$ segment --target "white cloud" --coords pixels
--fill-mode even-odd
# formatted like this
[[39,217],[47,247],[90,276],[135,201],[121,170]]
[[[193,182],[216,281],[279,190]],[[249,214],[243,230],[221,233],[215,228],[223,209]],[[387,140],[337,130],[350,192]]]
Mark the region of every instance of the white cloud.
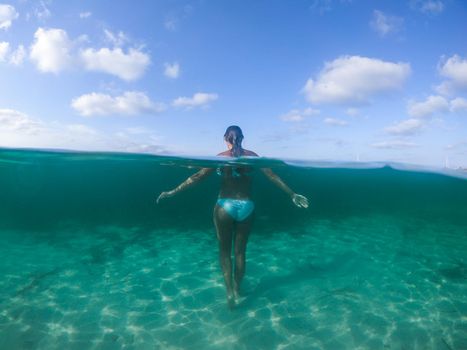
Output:
[[409,63],[396,63],[358,56],[344,56],[338,58],[331,62],[326,62],[324,68],[320,73],[317,79],[314,80],[310,78],[307,82],[303,90],[309,102],[314,103],[357,104],[367,103],[373,95],[395,90],[401,88],[404,82],[410,73],[411,69]]
[[467,151],[467,142],[458,142],[456,143],[447,145],[445,148],[447,150],[461,150],[466,149]]
[[141,134],[133,134],[130,132],[128,132],[128,128],[112,135],[114,139],[113,143],[116,144],[114,148],[116,147],[123,150],[127,152],[148,153],[154,153],[165,154],[169,153],[165,147],[161,145],[161,137],[157,136],[152,130],[146,130],[146,132]]
[[34,119],[23,113],[9,109],[0,109],[0,147],[23,147],[73,149],[95,151],[99,150],[110,151],[142,152],[161,153],[169,153],[165,147],[160,145],[160,138],[151,130],[147,130],[146,134],[129,134],[124,131],[111,134],[102,132],[83,124],[63,124],[56,122],[45,123],[44,121]]
[[[66,31],[62,29],[49,29],[39,28],[35,34],[35,40],[31,48],[30,57],[40,71],[57,73],[70,67],[73,65],[78,68],[83,68],[89,71],[95,71],[111,74],[128,81],[135,80],[141,77],[150,63],[150,56],[139,49],[131,48],[126,51],[119,47],[111,49],[105,47],[100,49],[88,48],[82,49],[78,52],[77,47],[88,39],[84,36],[80,36],[75,41],[70,40]],[[108,41],[111,41],[114,46],[121,45],[128,40],[124,34],[120,32],[116,35],[109,31],[105,31],[106,36]]]
[[433,14],[437,14],[442,12],[444,9],[444,3],[441,1],[428,0],[423,3],[421,7],[422,12]]
[[82,19],[86,19],[90,17],[91,17],[92,13],[92,12],[87,11],[85,12],[81,12],[79,15],[80,18]]
[[29,117],[25,114],[11,109],[0,109],[0,133],[11,132],[20,132],[28,134],[35,134],[43,129],[41,122],[35,120]]
[[6,61],[8,53],[9,53],[10,47],[9,43],[7,42],[0,42],[0,62],[2,62]]
[[411,118],[411,119],[404,120],[386,128],[386,132],[390,134],[401,135],[408,135],[413,134],[420,130],[424,125],[424,122],[420,119],[415,119]]
[[443,1],[439,0],[412,0],[412,6],[423,13],[430,15],[436,15],[441,13],[444,9],[444,5]]
[[145,53],[131,47],[126,54],[121,48],[108,49],[110,48],[102,48],[98,50],[90,48],[81,51],[81,57],[87,70],[102,72],[114,75],[124,80],[130,81],[135,80],[141,77],[150,63],[150,57]]
[[429,96],[425,101],[421,102],[411,102],[408,107],[408,113],[410,116],[415,118],[428,117],[441,113],[449,111],[449,103],[444,97],[440,96]]
[[319,115],[320,111],[315,109],[309,108],[307,108],[303,110],[294,109],[285,114],[281,116],[280,117],[281,120],[288,122],[300,122],[304,120],[308,117],[315,115]]
[[350,116],[354,117],[359,115],[359,110],[356,108],[354,108],[350,107],[352,108],[347,108],[345,113]]
[[458,55],[454,55],[446,60],[445,62],[440,65],[439,70],[440,75],[448,79],[436,88],[439,93],[448,95],[454,91],[459,89],[463,89],[467,88],[467,59],[463,59]]
[[181,8],[177,10],[170,14],[166,15],[165,22],[164,20],[164,25],[167,30],[172,32],[177,30],[181,22],[187,18],[193,13],[194,9],[195,8],[191,5],[186,5]]
[[467,99],[461,98],[456,98],[450,101],[450,110],[455,113],[460,112],[467,112]]
[[371,144],[371,147],[381,149],[404,149],[418,147],[419,145],[415,143],[407,141],[401,140],[390,140],[388,141],[384,141]]
[[22,64],[26,55],[26,52],[23,45],[19,45],[17,49],[12,52],[11,53],[10,44],[7,42],[0,42],[0,62],[7,62],[13,65],[17,66]]
[[99,115],[101,116],[110,115],[132,115],[161,112],[164,108],[163,104],[152,102],[144,92],[128,91],[122,95],[114,97],[106,94],[98,93],[92,93],[83,95],[72,100],[71,105],[80,115],[87,117]]
[[127,36],[124,32],[120,31],[116,34],[115,34],[109,30],[105,29],[104,28],[104,33],[107,41],[116,47],[120,47],[124,45],[125,43],[129,41],[128,37]]
[[214,93],[204,93],[200,92],[194,94],[193,97],[179,97],[172,102],[173,107],[184,107],[189,108],[205,106],[209,105],[209,103],[214,101],[218,99],[218,95]]
[[94,129],[82,124],[69,124],[71,125],[67,125],[66,128],[67,130],[72,132],[77,133],[84,135],[88,135],[92,136],[97,134],[97,131]]
[[386,36],[388,34],[398,32],[401,28],[403,24],[404,20],[400,17],[392,16],[384,14],[383,12],[378,10],[373,10],[373,17],[370,23],[371,27],[382,36]]
[[43,21],[51,16],[51,11],[49,10],[45,1],[40,1],[38,6],[34,9],[34,14],[39,20]]
[[321,15],[322,15],[327,12],[332,10],[333,8],[333,0],[314,0],[310,7],[310,9],[317,12]]
[[435,87],[434,89],[438,94],[448,96],[453,94],[456,89],[454,87],[451,81],[443,81],[442,83],[436,86]]
[[344,126],[348,125],[348,122],[344,120],[335,118],[326,118],[322,121],[326,124],[334,126]]
[[35,63],[38,69],[42,72],[48,72],[57,73],[67,68],[71,65],[72,59],[71,52],[73,45],[65,31],[61,29],[48,29],[40,28],[34,33],[35,40],[31,47],[30,56],[31,60]]
[[175,62],[171,64],[169,63],[165,63],[164,65],[165,69],[164,72],[165,76],[170,78],[175,79],[179,77],[180,71],[180,67],[178,63],[176,62]]
[[17,19],[19,15],[13,6],[5,4],[0,4],[0,29],[7,30],[12,24],[13,20]]
[[164,20],[164,25],[166,29],[170,31],[174,31],[177,29],[178,25],[178,20],[175,18],[166,18],[165,22]]
[[9,63],[17,66],[22,64],[26,56],[26,51],[23,45],[19,45],[17,49],[11,53],[11,54],[9,58]]

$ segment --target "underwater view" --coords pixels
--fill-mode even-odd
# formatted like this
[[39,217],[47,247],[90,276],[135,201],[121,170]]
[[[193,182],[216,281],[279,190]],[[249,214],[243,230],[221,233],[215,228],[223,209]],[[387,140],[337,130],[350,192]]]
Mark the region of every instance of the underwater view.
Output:
[[[463,171],[444,173],[397,164],[312,162],[257,158],[244,158],[228,161],[217,158],[190,158],[122,153],[75,152],[17,149],[0,149],[0,349],[452,349],[467,349],[467,175]],[[229,167],[233,165],[253,167],[253,199],[256,207],[254,223],[247,248],[245,277],[242,286],[242,296],[232,311],[227,306],[215,228],[213,224],[213,209],[219,190],[219,177],[215,175],[169,200],[156,204],[158,194],[174,187],[201,168]],[[309,208],[298,208],[260,172],[259,168],[271,168],[295,191],[309,197]]]

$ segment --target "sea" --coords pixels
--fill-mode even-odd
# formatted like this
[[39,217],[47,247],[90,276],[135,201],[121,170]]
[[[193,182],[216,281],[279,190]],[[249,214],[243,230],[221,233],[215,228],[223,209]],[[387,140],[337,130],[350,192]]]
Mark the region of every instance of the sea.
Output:
[[[344,349],[467,349],[467,172],[460,170],[436,169],[399,163],[310,161],[262,158],[238,158],[164,156],[141,154],[23,149],[0,149],[0,350],[30,349]],[[212,217],[221,179],[214,174],[196,186],[158,204],[155,198],[163,191],[170,190],[202,167],[253,167],[253,199],[256,206],[255,218],[247,249],[246,275],[242,285],[242,296],[233,310],[228,309],[218,254],[218,245]],[[261,172],[261,168],[271,168],[296,192],[308,197],[310,204],[307,209],[299,208]]]

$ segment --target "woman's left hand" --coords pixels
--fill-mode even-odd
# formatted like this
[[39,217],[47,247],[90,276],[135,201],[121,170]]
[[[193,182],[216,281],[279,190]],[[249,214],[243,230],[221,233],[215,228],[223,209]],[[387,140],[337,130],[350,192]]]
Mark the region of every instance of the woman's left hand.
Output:
[[167,198],[174,196],[173,195],[172,191],[167,191],[169,192],[162,192],[159,196],[156,201],[157,204],[159,204],[160,200]]
[[309,203],[308,199],[304,196],[299,194],[294,193],[292,196],[292,200],[295,205],[300,208],[308,208]]

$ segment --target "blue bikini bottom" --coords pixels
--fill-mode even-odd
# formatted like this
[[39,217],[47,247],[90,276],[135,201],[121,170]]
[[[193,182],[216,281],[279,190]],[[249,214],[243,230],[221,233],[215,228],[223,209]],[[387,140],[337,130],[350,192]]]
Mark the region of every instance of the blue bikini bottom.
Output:
[[217,205],[221,207],[236,221],[242,221],[249,217],[253,211],[255,207],[253,201],[246,199],[219,198],[217,201]]

